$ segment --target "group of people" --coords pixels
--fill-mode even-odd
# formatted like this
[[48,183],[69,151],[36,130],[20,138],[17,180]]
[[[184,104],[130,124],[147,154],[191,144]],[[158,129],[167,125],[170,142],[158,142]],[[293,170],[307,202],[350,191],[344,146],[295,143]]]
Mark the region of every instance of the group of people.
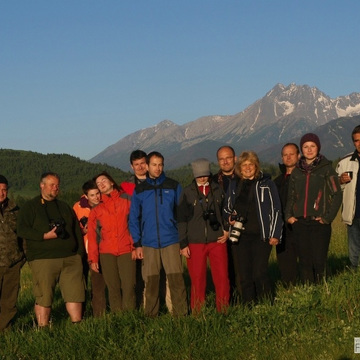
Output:
[[133,151],[129,158],[134,174],[129,180],[119,184],[105,171],[83,184],[83,196],[72,208],[58,198],[60,179],[56,173],[49,172],[42,175],[40,181],[40,195],[26,202],[20,210],[8,197],[8,180],[0,174],[0,331],[8,327],[16,312],[16,303],[20,280],[20,270],[26,259],[32,272],[35,303],[35,314],[38,326],[45,326],[49,324],[55,287],[58,283],[72,323],[79,323],[83,318],[87,278],[91,283],[91,303],[94,317],[102,316],[107,310],[107,300],[112,313],[135,309],[140,301],[147,316],[155,316],[159,313],[160,293],[164,291],[169,310],[175,317],[188,314],[187,294],[183,274],[183,256],[186,260],[191,283],[190,310],[197,314],[205,304],[208,262],[215,290],[217,312],[226,312],[235,290],[244,304],[251,304],[271,296],[271,285],[268,273],[268,263],[272,247],[275,246],[282,280],[285,286],[296,285],[299,273],[302,282],[317,283],[326,275],[326,263],[331,234],[331,224],[343,202],[342,217],[348,228],[350,262],[355,269],[358,265],[360,250],[360,199],[355,196],[360,179],[358,175],[360,155],[360,125],[351,133],[355,151],[340,161],[335,171],[330,162],[320,153],[321,147],[319,136],[309,132],[301,138],[300,147],[293,143],[286,143],[282,149],[281,173],[275,180],[261,171],[259,158],[254,151],[244,151],[237,157],[233,148],[227,144],[217,150],[219,173],[211,174],[209,159],[201,158],[192,162],[193,181],[184,188],[176,181],[164,175],[164,155],[155,151],[148,154],[140,150]]

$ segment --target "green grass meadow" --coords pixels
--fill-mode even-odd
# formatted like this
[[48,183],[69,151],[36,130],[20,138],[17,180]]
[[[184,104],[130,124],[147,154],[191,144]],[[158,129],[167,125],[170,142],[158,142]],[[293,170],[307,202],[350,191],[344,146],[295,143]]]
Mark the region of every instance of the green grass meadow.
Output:
[[275,296],[274,302],[264,302],[250,309],[241,305],[231,306],[226,315],[216,313],[211,283],[206,307],[200,315],[181,318],[174,318],[164,311],[158,318],[147,318],[139,311],[114,315],[108,314],[99,319],[91,318],[91,306],[87,305],[84,322],[74,325],[69,321],[58,289],[53,307],[51,327],[44,329],[37,329],[34,318],[31,277],[27,264],[22,271],[22,278],[18,304],[18,315],[11,329],[0,335],[0,359],[137,359],[141,360],[160,359],[302,359],[360,359],[360,354],[354,354],[354,337],[360,337],[360,274],[348,269],[346,232],[338,217],[333,224],[333,231],[328,262],[328,279],[321,284],[308,286],[299,285],[290,289],[284,289],[278,281],[279,274],[274,254],[272,254],[269,269],[274,284]]

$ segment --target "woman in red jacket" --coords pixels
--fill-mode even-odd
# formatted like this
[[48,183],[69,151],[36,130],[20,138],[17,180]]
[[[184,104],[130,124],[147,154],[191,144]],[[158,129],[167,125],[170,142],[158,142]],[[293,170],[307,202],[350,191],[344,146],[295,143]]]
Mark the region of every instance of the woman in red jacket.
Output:
[[130,207],[130,197],[125,193],[120,193],[119,188],[110,175],[104,172],[93,178],[102,194],[102,201],[90,211],[88,225],[88,258],[90,266],[93,271],[98,272],[101,264],[101,269],[108,289],[110,308],[112,312],[116,312],[124,310],[131,310],[135,308],[135,259],[133,249],[133,241],[128,229],[128,218]]

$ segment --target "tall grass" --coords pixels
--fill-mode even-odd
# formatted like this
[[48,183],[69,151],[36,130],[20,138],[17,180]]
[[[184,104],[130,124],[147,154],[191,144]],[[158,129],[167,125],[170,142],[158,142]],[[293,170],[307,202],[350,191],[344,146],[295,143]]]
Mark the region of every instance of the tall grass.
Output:
[[226,315],[216,314],[214,295],[211,291],[208,297],[206,306],[200,315],[181,318],[173,318],[164,311],[162,315],[155,319],[145,317],[141,311],[137,311],[114,315],[108,314],[99,319],[92,318],[89,303],[86,308],[85,319],[81,324],[73,325],[68,318],[58,289],[53,307],[51,327],[45,329],[37,329],[34,321],[31,277],[27,264],[23,268],[20,294],[18,304],[18,316],[12,328],[0,336],[0,358],[5,359],[187,359],[356,359],[358,355],[354,353],[354,337],[360,337],[360,275],[348,268],[346,237],[345,228],[337,217],[333,224],[333,234],[329,254],[328,279],[319,285],[299,285],[286,290],[278,281],[278,271],[274,254],[271,257],[270,270],[276,292],[274,302],[266,301],[250,309],[241,305],[231,306]]

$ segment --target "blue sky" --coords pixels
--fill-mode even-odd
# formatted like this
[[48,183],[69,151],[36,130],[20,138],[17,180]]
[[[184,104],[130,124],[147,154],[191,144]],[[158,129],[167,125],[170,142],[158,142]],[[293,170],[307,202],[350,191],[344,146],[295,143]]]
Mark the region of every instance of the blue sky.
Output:
[[332,98],[360,91],[360,27],[359,22],[360,4],[358,0],[331,1],[307,0],[247,0],[95,0],[60,0],[0,0],[0,148],[22,149],[45,153],[67,153],[87,160],[130,133],[156,124],[166,118],[180,125],[206,115],[225,115],[238,113],[263,96],[277,83],[315,86]]

